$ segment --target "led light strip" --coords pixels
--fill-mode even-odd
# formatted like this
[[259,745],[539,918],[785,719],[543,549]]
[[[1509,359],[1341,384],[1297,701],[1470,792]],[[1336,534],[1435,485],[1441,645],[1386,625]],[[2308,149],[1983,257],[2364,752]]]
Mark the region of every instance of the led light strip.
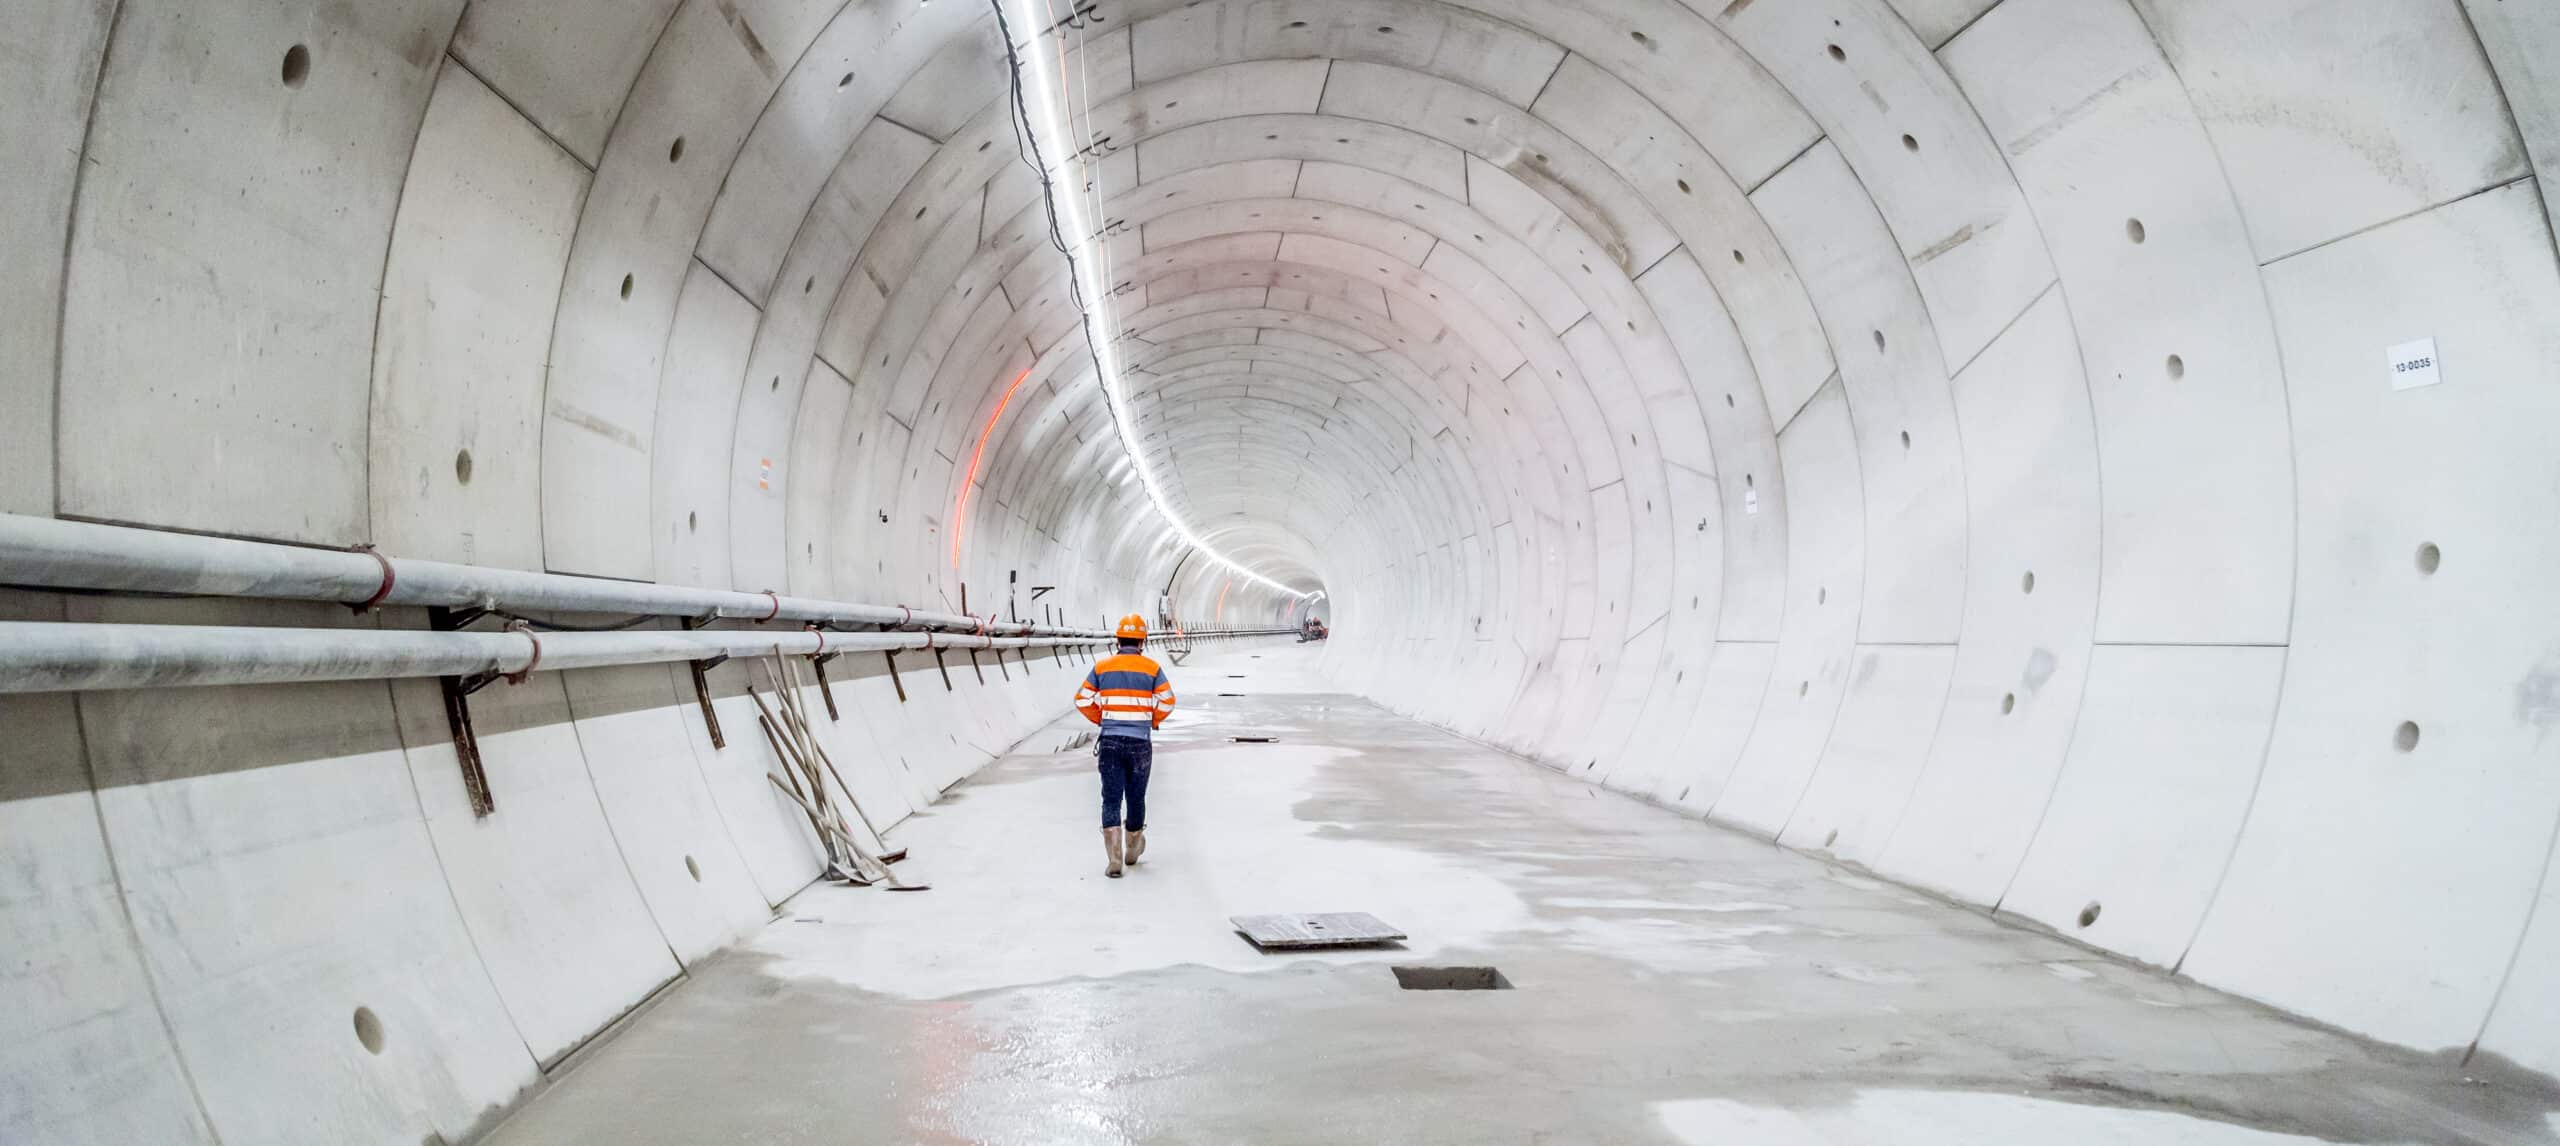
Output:
[[[1182,541],[1236,574],[1302,601],[1311,594],[1285,585],[1222,554],[1199,536],[1177,515],[1139,444],[1139,436],[1121,378],[1117,354],[1117,325],[1112,313],[1103,248],[1090,221],[1102,200],[1096,184],[1072,178],[1080,149],[1069,144],[1077,136],[1060,81],[1067,60],[1064,35],[1051,35],[1081,18],[1072,15],[1062,22],[1047,0],[994,0],[1012,35],[1028,36],[1030,42],[1012,45],[1024,93],[1024,119],[1029,122],[1040,162],[1055,164],[1063,179],[1042,178],[1061,235],[1069,246],[1068,259],[1085,303],[1084,327],[1105,399],[1121,443],[1155,509]],[[1056,42],[1055,62],[1043,49],[1044,40]]]

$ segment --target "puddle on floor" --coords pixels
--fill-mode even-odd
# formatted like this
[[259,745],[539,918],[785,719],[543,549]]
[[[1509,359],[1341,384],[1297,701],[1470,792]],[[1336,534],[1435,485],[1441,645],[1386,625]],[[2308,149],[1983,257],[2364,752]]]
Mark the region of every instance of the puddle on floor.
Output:
[[1866,1090],[1847,1105],[1798,1110],[1719,1099],[1683,1100],[1653,1104],[1662,1126],[1679,1141],[1701,1146],[1749,1143],[1758,1146],[1976,1146],[1983,1143],[2068,1143],[2078,1146],[2305,1146],[2327,1140],[2259,1130],[2173,1112],[2087,1105],[2016,1095],[1958,1091]]

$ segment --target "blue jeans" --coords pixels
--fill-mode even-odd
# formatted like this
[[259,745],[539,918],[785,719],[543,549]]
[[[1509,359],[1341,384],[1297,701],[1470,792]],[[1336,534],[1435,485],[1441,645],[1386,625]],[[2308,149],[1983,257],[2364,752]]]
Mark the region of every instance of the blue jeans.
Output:
[[1151,769],[1152,742],[1141,738],[1104,736],[1098,742],[1098,766],[1102,783],[1102,826],[1106,828],[1120,827],[1123,823],[1122,806],[1125,798],[1127,830],[1143,832],[1145,825],[1145,797]]

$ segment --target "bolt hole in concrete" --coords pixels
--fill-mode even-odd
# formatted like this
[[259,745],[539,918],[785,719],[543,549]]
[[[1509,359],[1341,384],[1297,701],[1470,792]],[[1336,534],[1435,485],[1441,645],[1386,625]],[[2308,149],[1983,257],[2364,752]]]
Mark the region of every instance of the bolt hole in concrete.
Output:
[[1876,349],[1880,353],[1886,349],[1886,338],[1879,328],[1870,332]]
[[1275,736],[1235,736],[1230,738],[1231,742],[1242,744],[1268,744],[1278,742],[1279,738]]
[[2126,234],[2129,240],[2137,245],[2145,242],[2147,237],[2147,231],[2142,221],[2137,218],[2129,218],[2125,225]]
[[692,879],[698,884],[702,878],[700,866],[693,856],[688,855],[684,859],[685,866]]
[[1805,681],[1800,681],[1799,690],[1799,698],[1805,697],[1809,691],[1809,680]]
[[459,484],[468,485],[474,472],[474,461],[468,448],[457,451],[454,466],[456,479]]
[[1900,138],[1907,151],[1916,152],[1920,149],[1919,144],[1915,137],[1909,134],[1905,134]]
[[358,1006],[353,1013],[353,1028],[359,1041],[370,1054],[381,1055],[385,1042],[385,1032],[379,1019],[368,1007]]
[[2416,559],[2417,567],[2422,574],[2431,575],[2438,570],[2441,560],[2441,553],[2438,545],[2431,543],[2422,543],[2417,552]]
[[282,83],[289,89],[298,89],[304,85],[309,72],[310,54],[306,46],[297,43],[289,47],[282,60],[280,76]]
[[1845,50],[1837,44],[1828,44],[1825,49],[1832,60],[1845,62],[1846,56]]
[[2035,574],[2031,571],[2027,571],[2022,578],[2022,593],[2032,594],[2036,583]]
[[1497,968],[1489,966],[1430,967],[1397,965],[1390,967],[1400,988],[1406,990],[1510,990],[1513,986]]
[[2100,903],[2092,901],[2081,910],[2077,918],[2078,926],[2084,929],[2094,924],[2100,916],[2102,907]]
[[685,150],[685,139],[680,136],[673,140],[669,150],[668,158],[671,163],[680,162]]
[[1911,436],[1907,430],[1900,433],[1900,439],[1902,447],[1907,450],[1911,447]]
[[627,300],[631,295],[634,284],[633,275],[627,274],[621,280],[619,292],[621,298]]
[[2403,753],[2412,752],[2420,741],[2420,728],[2416,723],[2405,721],[2400,724],[2395,732],[2394,741],[2396,749]]
[[689,511],[686,520],[688,532],[695,532],[698,528],[698,517],[696,512]]
[[1833,847],[1838,839],[1839,833],[1837,829],[1833,829],[1827,833],[1822,846],[1827,849]]
[[2001,710],[2004,715],[2012,713],[2015,707],[2016,698],[2014,693],[2005,694],[2001,703]]
[[1247,694],[1231,692],[1222,692],[1215,695],[1220,698],[1241,698]]
[[2166,366],[2169,377],[2174,381],[2182,379],[2185,372],[2185,366],[2182,356],[2173,353],[2166,359]]
[[841,76],[836,86],[839,91],[849,86],[853,81],[856,73],[848,72]]

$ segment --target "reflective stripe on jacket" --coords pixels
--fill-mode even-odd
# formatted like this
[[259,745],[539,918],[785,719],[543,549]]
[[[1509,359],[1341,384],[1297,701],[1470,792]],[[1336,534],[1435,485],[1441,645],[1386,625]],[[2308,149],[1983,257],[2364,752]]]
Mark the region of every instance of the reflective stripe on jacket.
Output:
[[1151,659],[1141,654],[1121,653],[1103,659],[1088,674],[1077,692],[1075,706],[1085,717],[1101,727],[1103,735],[1146,737],[1169,716],[1175,705],[1175,693],[1161,668]]

